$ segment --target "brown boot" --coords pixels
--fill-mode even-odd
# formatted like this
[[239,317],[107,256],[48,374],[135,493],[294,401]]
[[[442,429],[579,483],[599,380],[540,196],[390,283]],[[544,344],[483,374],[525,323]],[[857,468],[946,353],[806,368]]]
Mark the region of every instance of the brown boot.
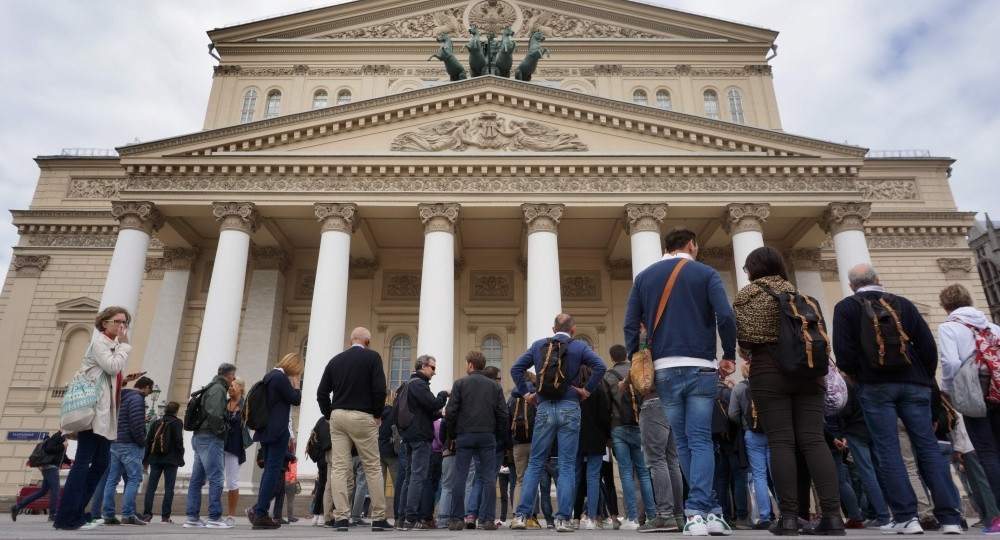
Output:
[[270,516],[265,515],[263,516],[256,516],[253,523],[252,530],[263,530],[276,529],[280,527],[279,523],[274,522]]

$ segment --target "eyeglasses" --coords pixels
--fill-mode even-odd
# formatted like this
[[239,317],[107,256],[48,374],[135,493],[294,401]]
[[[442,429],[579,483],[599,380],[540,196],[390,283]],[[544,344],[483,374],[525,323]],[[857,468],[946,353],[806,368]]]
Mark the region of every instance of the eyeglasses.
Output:
[[429,367],[431,370],[436,372],[436,368],[435,365],[427,365],[424,367]]
[[127,321],[123,320],[105,320],[104,322],[110,323],[123,325],[127,324]]

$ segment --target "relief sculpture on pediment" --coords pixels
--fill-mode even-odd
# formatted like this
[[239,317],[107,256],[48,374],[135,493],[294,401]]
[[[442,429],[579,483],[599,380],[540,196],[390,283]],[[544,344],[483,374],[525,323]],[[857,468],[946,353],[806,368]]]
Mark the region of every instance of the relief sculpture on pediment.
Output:
[[602,22],[587,20],[565,14],[552,12],[535,8],[523,8],[524,22],[518,33],[519,36],[527,36],[536,29],[540,29],[546,35],[551,37],[572,38],[661,38],[665,36],[638,30],[620,27]]
[[530,151],[543,152],[566,151],[585,151],[589,148],[576,134],[566,133],[532,120],[510,120],[500,117],[495,113],[486,112],[473,119],[448,120],[419,128],[417,132],[407,132],[396,136],[391,145],[391,150],[409,152],[435,152],[449,150],[464,151],[470,148],[491,151]]

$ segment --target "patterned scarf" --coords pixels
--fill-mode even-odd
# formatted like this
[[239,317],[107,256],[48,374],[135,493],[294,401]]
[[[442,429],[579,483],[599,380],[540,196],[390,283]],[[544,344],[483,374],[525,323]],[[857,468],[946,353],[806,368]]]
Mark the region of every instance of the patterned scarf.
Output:
[[963,324],[973,332],[975,339],[975,346],[976,362],[979,367],[980,373],[988,372],[990,381],[988,390],[984,396],[985,400],[989,402],[1000,403],[1000,337],[993,334],[989,328],[978,328],[955,318],[949,318],[948,321]]

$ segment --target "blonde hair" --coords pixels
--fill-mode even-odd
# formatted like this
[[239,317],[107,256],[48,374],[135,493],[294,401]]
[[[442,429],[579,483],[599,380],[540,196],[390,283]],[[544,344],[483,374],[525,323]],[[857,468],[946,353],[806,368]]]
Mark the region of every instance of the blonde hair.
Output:
[[275,367],[283,370],[288,377],[293,377],[301,375],[304,370],[304,361],[302,357],[299,353],[289,353],[284,356],[277,364]]
[[245,394],[246,390],[246,383],[244,379],[240,377],[235,377],[232,383],[232,385],[239,387],[239,393],[241,397]]

